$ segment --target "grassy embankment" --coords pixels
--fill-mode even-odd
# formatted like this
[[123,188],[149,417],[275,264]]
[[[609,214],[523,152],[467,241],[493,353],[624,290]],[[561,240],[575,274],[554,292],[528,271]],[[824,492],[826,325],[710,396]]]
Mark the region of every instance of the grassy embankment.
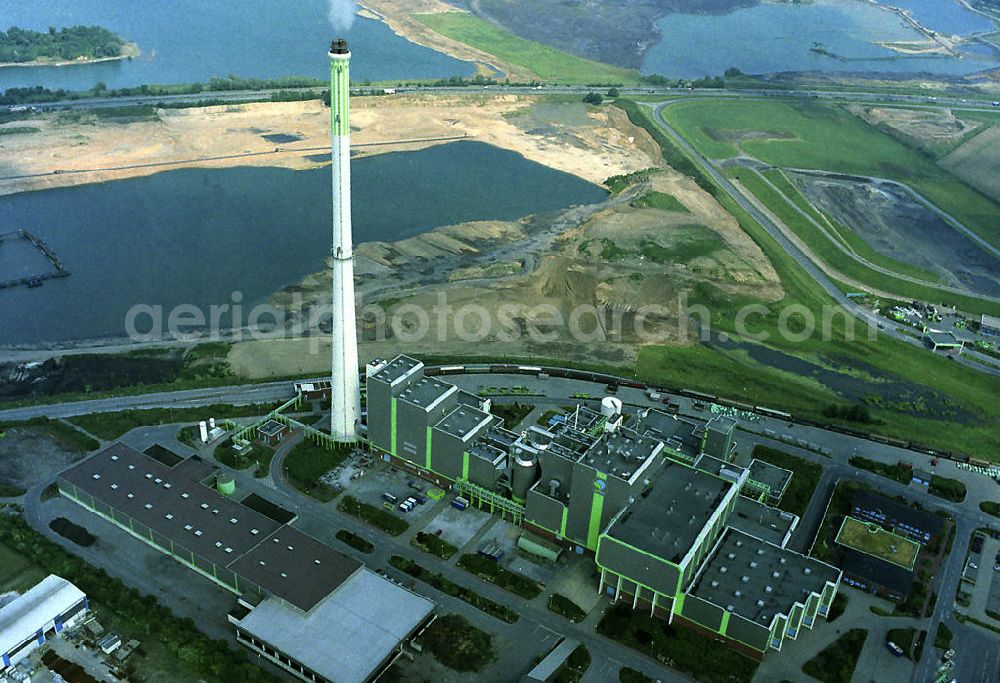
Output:
[[[184,351],[169,348],[141,349],[119,354],[83,354],[63,356],[50,362],[54,367],[46,373],[57,381],[55,387],[36,393],[33,386],[18,394],[8,394],[0,404],[0,410],[47,404],[146,394],[160,392],[189,390],[239,384],[246,379],[232,373],[227,359],[231,345],[226,342],[206,342]],[[49,387],[50,383],[42,383],[42,387]]]
[[180,423],[192,423],[215,418],[257,417],[267,415],[277,406],[269,404],[256,404],[244,406],[218,404],[196,408],[159,408],[123,411],[111,413],[95,413],[68,418],[69,421],[95,436],[106,441],[113,441],[131,430],[139,427]]
[[437,33],[488,53],[503,61],[528,69],[546,83],[598,84],[633,84],[639,81],[639,71],[625,69],[589,60],[537,43],[519,37],[510,32],[496,27],[468,13],[445,12],[441,13],[413,15],[416,19]]
[[[1000,206],[935,164],[931,158],[873,127],[838,106],[815,103],[776,102],[690,101],[666,107],[663,115],[702,154],[711,159],[733,158],[743,152],[777,167],[822,170],[857,175],[889,178],[908,185],[994,245],[1000,246]],[[741,131],[776,133],[735,142],[728,137]]]
[[[909,185],[992,243],[1000,245],[1000,231],[997,227],[1000,206],[935,164],[934,160],[836,106],[814,103],[760,102],[735,103],[694,101],[672,105],[664,109],[664,117],[704,156],[718,159],[731,158],[744,153],[781,168],[802,168],[890,178]],[[932,286],[937,277],[930,277],[928,285],[917,284],[878,271],[845,254],[832,240],[788,203],[801,207],[795,196],[787,198],[767,185],[757,172],[743,168],[731,168],[727,174],[739,177],[740,182],[806,243],[819,258],[845,275],[872,287],[894,293],[905,299],[917,298],[937,302],[944,301],[972,312],[1000,313],[1000,305],[969,295],[957,295]],[[852,232],[835,228],[826,230],[839,242],[873,264],[911,277],[928,278],[927,272],[879,255]],[[741,135],[752,132],[755,137],[736,141]],[[840,144],[845,139],[853,141],[850,145]],[[816,210],[806,212],[816,219]]]
[[0,438],[9,429],[22,428],[44,434],[51,438],[64,448],[71,450],[76,450],[87,452],[97,449],[100,445],[98,441],[60,420],[53,420],[43,417],[22,421],[15,421],[0,423]]
[[[810,275],[682,151],[673,144],[647,111],[629,101],[619,101],[631,120],[649,131],[661,146],[666,163],[692,177],[727,209],[767,256],[780,277],[786,296],[779,302],[766,306],[767,313],[748,319],[749,331],[768,333],[767,347],[854,382],[865,399],[871,396],[871,413],[884,424],[861,427],[894,437],[998,460],[1000,436],[992,426],[1000,417],[1000,407],[994,399],[1000,385],[994,378],[881,335],[874,341],[867,340],[867,330],[859,324],[851,340],[841,318],[836,319],[827,342],[818,333],[799,343],[777,335],[779,313],[792,304],[803,306],[819,321],[823,319],[823,309],[834,303]],[[747,351],[697,345],[681,347],[651,345],[641,348],[635,374],[646,381],[689,387],[757,404],[780,408],[807,417],[824,420],[823,409],[832,404],[844,404],[845,397],[808,373],[787,371],[753,359]],[[691,303],[704,303],[712,312],[713,329],[738,337],[732,322],[738,303],[727,304],[723,297],[705,301],[693,296]],[[890,398],[879,398],[879,386],[887,381],[904,382],[908,389]],[[789,316],[789,328],[796,331],[797,315]]]

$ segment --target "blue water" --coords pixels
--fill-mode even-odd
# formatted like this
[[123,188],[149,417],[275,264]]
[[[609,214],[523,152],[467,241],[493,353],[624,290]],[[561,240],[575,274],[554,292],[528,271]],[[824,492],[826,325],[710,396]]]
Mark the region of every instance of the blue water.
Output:
[[[213,2],[206,0],[160,0],[152,3],[129,0],[0,0],[0,26],[4,31],[12,25],[37,30],[78,24],[103,26],[138,44],[143,53],[137,60],[61,67],[9,67],[0,69],[0,88],[40,85],[71,90],[88,89],[101,80],[111,88],[151,84],[166,84],[196,82],[229,75],[266,78],[290,75],[328,78],[326,53],[334,33],[327,19],[327,0]],[[358,17],[348,35],[353,52],[352,77],[356,80],[418,79],[473,75],[474,65],[417,45],[395,35],[384,23]]]
[[[68,278],[46,282],[41,288],[0,290],[0,345],[123,336],[126,312],[135,304],[163,305],[164,310],[186,302],[206,312],[209,306],[230,303],[232,291],[241,291],[246,309],[278,290],[324,268],[330,246],[331,214],[330,171],[329,166],[309,171],[248,167],[215,170],[183,169],[132,179],[0,197],[1,232],[23,228],[46,240],[71,273]],[[400,240],[441,226],[473,220],[511,220],[530,214],[603,201],[607,193],[596,185],[525,159],[518,154],[477,142],[457,142],[424,150],[363,158],[352,161],[355,242]],[[9,259],[28,260],[38,268],[37,254],[0,243],[0,281],[25,273]]]
[[[902,55],[874,44],[875,40],[900,41],[921,39],[922,35],[894,14],[857,0],[820,0],[812,4],[765,4],[737,10],[725,15],[671,14],[659,21],[662,40],[647,51],[642,67],[643,73],[657,73],[675,77],[690,78],[722,74],[728,67],[736,67],[746,73],[757,74],[793,71],[908,73],[927,72],[948,75],[962,75],[1000,66],[1000,54],[994,50],[984,53],[981,48],[966,50],[964,60],[946,56],[919,57]],[[846,61],[811,51],[817,42]],[[926,0],[946,4],[951,0]],[[952,17],[950,11],[942,16]]]
[[996,25],[987,17],[964,7],[954,0],[886,0],[887,4],[904,9],[909,10],[913,18],[925,27],[943,34],[964,36],[984,32],[996,31]]

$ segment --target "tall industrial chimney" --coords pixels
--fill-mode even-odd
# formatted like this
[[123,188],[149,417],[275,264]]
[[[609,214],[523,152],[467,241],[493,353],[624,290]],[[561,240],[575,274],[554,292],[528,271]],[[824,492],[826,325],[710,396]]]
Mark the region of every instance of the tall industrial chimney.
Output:
[[332,336],[331,434],[338,442],[356,442],[360,411],[359,365],[355,316],[355,301],[351,209],[349,97],[349,74],[350,54],[346,40],[338,39],[333,42],[329,54],[331,66],[332,189],[333,197],[332,250]]

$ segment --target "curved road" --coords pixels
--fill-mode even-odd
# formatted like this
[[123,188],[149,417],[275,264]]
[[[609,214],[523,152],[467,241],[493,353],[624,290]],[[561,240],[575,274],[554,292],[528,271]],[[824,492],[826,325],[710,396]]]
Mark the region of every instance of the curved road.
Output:
[[[895,339],[923,349],[922,342],[896,329],[894,325],[848,298],[811,259],[789,240],[781,229],[752,203],[707,159],[703,156],[675,130],[670,125],[663,116],[663,109],[678,100],[653,105],[653,112],[657,123],[677,146],[683,149],[732,199],[766,230],[769,234],[823,289],[835,302],[865,324]],[[956,361],[978,371],[1000,376],[1000,369],[986,366],[958,355]]]

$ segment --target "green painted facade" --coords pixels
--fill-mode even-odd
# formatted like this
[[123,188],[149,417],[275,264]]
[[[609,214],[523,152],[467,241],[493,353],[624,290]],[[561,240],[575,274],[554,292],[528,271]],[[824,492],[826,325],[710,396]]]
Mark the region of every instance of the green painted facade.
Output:
[[350,80],[349,59],[331,58],[331,129],[335,137],[347,137],[350,133],[349,110]]

